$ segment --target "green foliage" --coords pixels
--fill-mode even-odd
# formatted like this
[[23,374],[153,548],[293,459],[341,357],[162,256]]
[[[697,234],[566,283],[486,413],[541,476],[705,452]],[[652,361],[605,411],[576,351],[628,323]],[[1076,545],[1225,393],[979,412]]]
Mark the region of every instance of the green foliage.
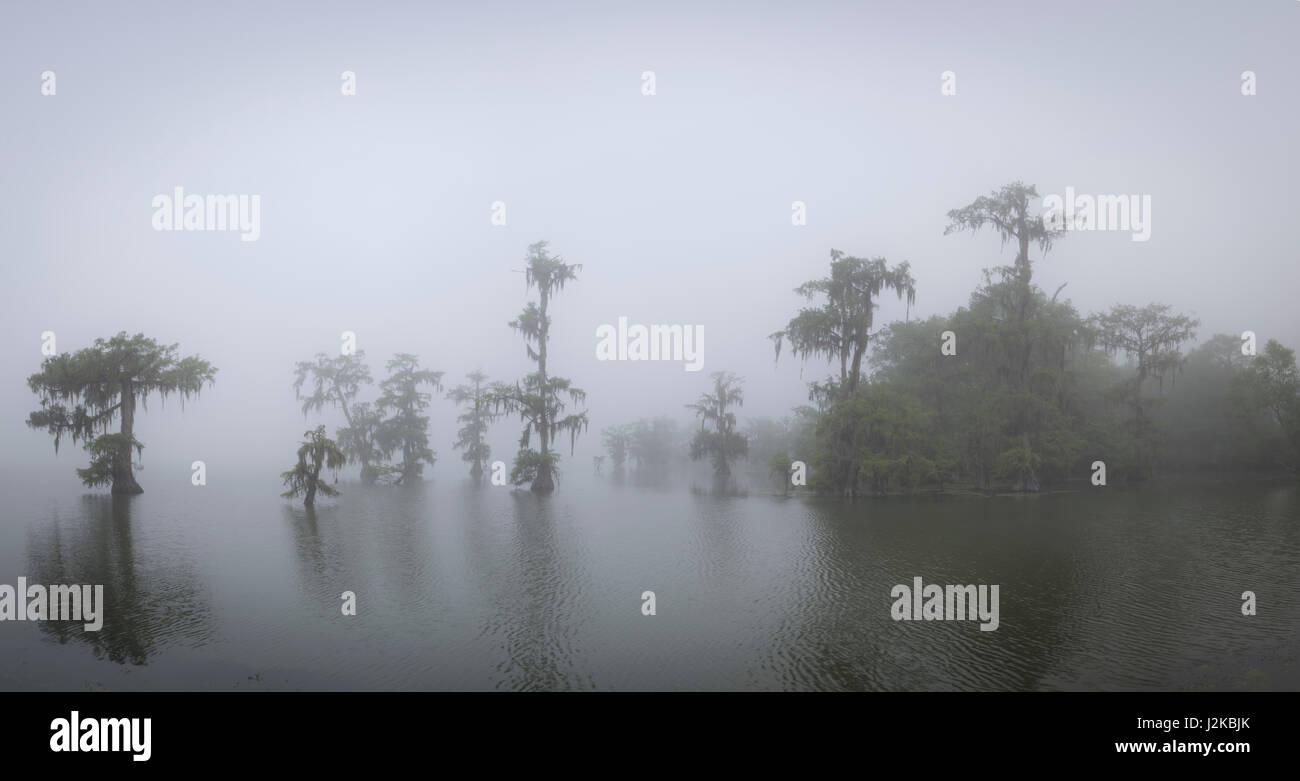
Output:
[[893,458],[867,450],[862,457],[862,475],[866,483],[876,495],[884,496],[896,487],[910,493],[916,491],[922,483],[937,479],[937,469],[934,462],[923,456],[910,453]]
[[767,463],[769,474],[781,486],[783,493],[788,492],[790,487],[790,479],[793,461],[785,451],[772,453]]
[[1252,358],[1250,364],[1234,378],[1233,399],[1237,408],[1237,419],[1248,425],[1254,436],[1262,456],[1300,477],[1300,377],[1294,351],[1270,339],[1263,352]]
[[1181,352],[1181,345],[1194,337],[1199,321],[1185,316],[1171,314],[1167,305],[1151,304],[1141,308],[1128,305],[1116,305],[1110,312],[1094,315],[1088,322],[1089,334],[1110,354],[1123,354],[1136,364],[1134,373],[1114,387],[1114,397],[1131,409],[1131,417],[1126,421],[1131,437],[1132,451],[1131,462],[1136,475],[1144,477],[1153,471],[1163,431],[1151,414],[1151,407],[1158,401],[1147,396],[1144,386],[1153,378],[1163,392],[1164,381],[1181,370],[1185,359]]
[[1036,245],[1046,254],[1056,239],[1064,235],[1065,227],[1049,227],[1040,215],[1030,213],[1031,200],[1039,197],[1035,186],[1016,181],[1002,187],[988,196],[981,196],[965,207],[948,211],[949,224],[945,230],[945,235],[965,231],[976,233],[985,227],[990,227],[1000,236],[1003,246],[1013,241],[1017,247],[1015,266],[1008,271],[1024,285],[1028,285],[1031,274],[1031,262],[1028,256],[1029,246]]
[[496,383],[490,393],[494,412],[519,416],[524,424],[520,442],[521,454],[528,450],[532,434],[537,433],[540,458],[523,467],[535,475],[532,485],[533,491],[548,492],[555,487],[554,475],[550,470],[555,461],[550,459],[552,439],[563,433],[569,433],[572,451],[577,436],[586,430],[589,422],[585,411],[565,415],[566,402],[561,398],[567,396],[568,403],[576,405],[585,403],[585,392],[573,386],[568,379],[549,376],[547,361],[550,325],[549,306],[551,298],[571,282],[576,281],[581,264],[568,264],[561,257],[550,255],[545,240],[529,245],[525,261],[526,290],[538,289],[539,301],[528,303],[522,313],[508,324],[523,337],[528,357],[537,363],[537,370],[514,384]]
[[471,475],[476,481],[482,477],[485,462],[490,458],[491,450],[486,440],[486,435],[491,422],[497,417],[493,410],[492,393],[486,384],[487,378],[481,371],[474,371],[467,376],[471,383],[460,385],[450,391],[447,397],[467,409],[456,418],[462,424],[453,447],[463,450],[462,459],[471,464]]
[[297,462],[293,468],[282,473],[282,480],[287,489],[281,496],[291,499],[303,495],[305,507],[313,507],[317,491],[326,496],[337,496],[340,492],[319,478],[323,467],[336,471],[346,463],[346,456],[334,441],[327,437],[324,424],[315,429],[304,432],[304,439],[297,453]]
[[679,436],[677,423],[669,418],[660,417],[652,419],[640,419],[632,425],[631,440],[629,447],[629,455],[635,460],[637,469],[652,469],[659,470],[665,468],[673,457],[680,452]]
[[691,460],[699,460],[706,457],[710,457],[715,473],[721,475],[730,475],[730,464],[737,459],[742,458],[747,454],[747,441],[742,433],[735,432],[711,431],[701,429],[693,436],[690,447]]
[[[1219,333],[1186,355],[1178,385],[1172,388],[1164,404],[1152,410],[1152,416],[1167,435],[1159,462],[1173,470],[1222,471],[1235,468],[1269,468],[1274,460],[1255,452],[1260,433],[1269,426],[1267,419],[1238,399],[1243,370],[1250,359],[1241,354],[1239,339]],[[1130,413],[1127,407],[1116,405],[1116,413],[1109,416],[1106,424],[1122,431],[1126,440],[1132,440],[1127,424]],[[1112,450],[1127,453],[1134,451],[1133,442],[1127,441]],[[1108,461],[1108,477],[1117,473]]]
[[781,451],[772,454],[768,461],[769,470],[774,474],[786,475],[790,472],[792,465],[792,460],[786,452]]
[[1181,369],[1184,361],[1180,348],[1183,343],[1195,337],[1195,330],[1200,321],[1184,316],[1170,314],[1168,305],[1150,304],[1141,308],[1128,305],[1116,305],[1110,312],[1096,315],[1089,322],[1097,341],[1110,353],[1123,353],[1135,362],[1137,385],[1152,377],[1161,382]]
[[900,299],[906,297],[909,308],[915,301],[915,283],[905,262],[891,269],[883,258],[867,259],[848,256],[832,248],[829,277],[804,283],[794,291],[811,302],[822,302],[818,308],[803,308],[784,328],[770,335],[778,362],[784,344],[788,343],[794,356],[805,361],[812,356],[839,361],[840,372],[838,389],[840,398],[852,395],[858,384],[877,305],[875,301],[882,291],[893,290]]
[[603,428],[601,434],[602,444],[608,452],[615,471],[619,471],[624,469],[628,456],[633,437],[634,430],[632,426],[625,424]]
[[872,385],[864,387],[854,396],[836,403],[821,419],[818,425],[811,485],[823,491],[835,491],[852,498],[866,491],[879,495],[885,495],[900,466],[898,460],[923,448],[932,418],[918,400],[886,388]]
[[338,444],[347,457],[348,463],[361,463],[361,478],[363,483],[372,483],[388,477],[396,477],[396,470],[382,463],[387,456],[379,444],[393,439],[387,430],[391,423],[385,420],[383,411],[369,402],[358,402],[352,405],[347,415],[348,424],[339,428],[336,433]]
[[[1019,490],[1038,490],[1041,481],[1066,479],[1077,468],[1093,443],[1076,432],[1088,430],[1088,419],[1077,375],[1081,363],[1092,361],[1087,326],[1068,302],[1057,301],[1061,289],[1049,296],[1033,284],[1028,249],[1035,244],[1045,252],[1063,232],[1046,226],[1030,209],[1036,190],[1017,181],[950,214],[948,233],[993,228],[1004,242],[1018,247],[1014,265],[986,269],[982,284],[972,293],[969,306],[918,322],[893,322],[879,331],[873,343],[874,381],[864,389],[855,388],[850,371],[810,386],[810,398],[818,409],[812,485],[851,496],[868,491],[877,494],[964,481],[988,490],[999,480]],[[956,334],[956,354],[944,354],[939,348],[945,332]]]
[[[325,353],[318,353],[312,361],[301,361],[296,364],[293,387],[298,398],[302,403],[303,416],[330,406],[340,406],[346,413],[350,402],[356,398],[362,386],[373,383],[370,371],[364,360],[364,351],[358,351],[350,355],[329,356]],[[304,394],[304,386],[310,386],[310,390]]]
[[1016,447],[1005,451],[998,456],[995,467],[995,473],[1000,477],[1007,479],[1014,479],[1025,473],[1034,474],[1043,463],[1043,457],[1029,448],[1023,447]]
[[559,455],[554,452],[543,454],[529,448],[521,448],[517,453],[509,478],[512,484],[518,486],[532,483],[538,479],[540,475],[550,475],[552,480],[558,483],[558,470]]
[[543,383],[539,373],[533,373],[514,385],[497,383],[492,386],[490,396],[495,414],[517,414],[524,423],[519,442],[521,448],[529,448],[533,434],[545,434],[545,441],[549,444],[558,435],[566,432],[570,435],[571,453],[577,437],[589,424],[586,412],[564,415],[568,403],[579,404],[585,402],[585,391],[571,387],[569,379],[551,378]]
[[[56,453],[63,437],[86,444],[92,460],[88,468],[77,470],[86,486],[111,485],[114,493],[137,493],[141,491],[133,476],[132,450],[139,454],[143,446],[133,437],[136,406],[147,410],[148,399],[155,394],[164,402],[171,396],[178,396],[183,408],[186,401],[198,397],[204,385],[213,385],[217,369],[197,356],[180,357],[177,344],[163,345],[141,334],[130,336],[123,331],[109,339],[98,338],[91,347],[45,358],[39,372],[28,377],[29,388],[38,395],[41,408],[28,416],[27,426],[45,430],[53,436]],[[113,421],[121,420],[119,435],[106,436]]]
[[[1027,200],[1033,190],[1018,186],[953,213],[953,231],[992,226],[1020,247],[1015,265],[989,268],[966,308],[920,321],[889,323],[873,338],[872,381],[851,393],[844,378],[810,383],[810,416],[818,422],[812,452],[810,482],[817,490],[853,495],[965,484],[985,490],[1037,491],[1044,485],[1084,479],[1093,460],[1105,460],[1111,480],[1144,480],[1164,465],[1181,468],[1300,470],[1300,381],[1292,352],[1272,341],[1257,357],[1242,356],[1238,338],[1218,334],[1188,356],[1182,347],[1195,336],[1196,320],[1162,305],[1120,306],[1084,319],[1057,291],[1049,296],[1032,282],[1027,251],[1032,243],[1046,249],[1059,234],[1037,228]],[[945,331],[955,333],[955,355],[941,352]]]
[[[745,427],[745,435],[748,442],[748,459],[756,465],[765,465],[774,454],[796,453],[801,457],[811,452],[812,436],[816,425],[817,411],[810,407],[799,407],[794,410],[794,414],[778,420],[764,417],[747,419]],[[792,456],[792,460],[801,460]]]
[[376,445],[387,458],[397,452],[401,457],[393,483],[420,478],[425,463],[431,466],[435,463],[435,454],[429,447],[429,418],[421,413],[430,405],[431,394],[420,389],[426,386],[441,392],[443,372],[420,369],[418,356],[401,352],[387,362],[388,377],[379,384],[381,394],[376,404],[386,417],[376,433]]
[[[363,386],[372,384],[371,372],[364,359],[364,350],[348,355],[332,356],[319,352],[312,361],[301,361],[296,364],[294,387],[296,397],[301,401],[304,417],[313,412],[318,412],[328,407],[339,407],[348,423],[335,433],[340,446],[350,463],[360,463],[362,481],[367,484],[373,482],[388,471],[381,464],[384,455],[377,444],[384,420],[380,411],[367,402],[355,402]],[[304,387],[311,388],[304,393]]]
[[[746,455],[748,444],[746,437],[735,430],[736,420],[732,407],[743,406],[743,391],[740,378],[728,372],[716,372],[711,375],[715,384],[712,393],[702,394],[697,402],[688,406],[700,419],[700,427],[691,442],[690,455],[693,461],[710,456],[716,474],[721,476],[730,475],[730,463]],[[714,429],[707,428],[711,423]]]
[[1271,415],[1276,423],[1285,430],[1300,423],[1300,376],[1298,372],[1294,350],[1286,348],[1275,340],[1269,339],[1263,352],[1252,360],[1243,376],[1244,387],[1248,394],[1248,401]]
[[[87,468],[77,468],[76,471],[83,484],[90,487],[112,486],[114,479],[114,469],[121,453],[134,451],[137,457],[142,456],[143,444],[130,435],[120,434],[104,434],[89,442],[86,447],[91,460]],[[129,467],[135,469],[141,468],[128,461]]]

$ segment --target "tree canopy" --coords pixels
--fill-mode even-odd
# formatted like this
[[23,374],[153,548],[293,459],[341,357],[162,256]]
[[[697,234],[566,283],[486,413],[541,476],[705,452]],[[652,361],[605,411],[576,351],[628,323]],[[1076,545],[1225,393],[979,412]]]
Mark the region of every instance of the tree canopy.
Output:
[[[76,470],[85,485],[92,487],[110,485],[113,494],[130,494],[143,492],[134,476],[133,451],[138,458],[144,446],[134,435],[136,405],[146,410],[149,398],[155,395],[163,402],[174,395],[183,403],[199,396],[203,387],[214,383],[217,370],[198,356],[180,357],[178,344],[164,345],[141,334],[130,336],[121,331],[109,339],[97,338],[91,347],[45,358],[39,372],[28,377],[28,385],[39,397],[41,408],[28,416],[27,426],[45,430],[53,436],[56,453],[63,437],[84,444],[92,460],[87,468]],[[117,434],[107,433],[114,421],[121,421]]]

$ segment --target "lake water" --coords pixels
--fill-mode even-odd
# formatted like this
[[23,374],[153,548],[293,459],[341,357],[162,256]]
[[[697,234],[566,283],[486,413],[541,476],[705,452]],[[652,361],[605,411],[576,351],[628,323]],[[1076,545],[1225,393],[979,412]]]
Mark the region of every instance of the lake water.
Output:
[[[310,514],[280,498],[275,473],[190,486],[188,479],[142,479],[146,494],[121,498],[86,492],[66,467],[56,472],[23,469],[0,476],[0,583],[103,583],[108,604],[103,630],[93,634],[72,623],[0,621],[0,690],[547,689],[789,690],[1300,689],[1300,486],[1275,483],[1187,484],[1100,488],[1028,497],[886,499],[847,503],[765,495],[719,496],[669,480],[652,486],[582,475],[566,481],[549,497],[443,479],[405,488],[341,485],[345,495]],[[1000,585],[1000,627],[984,633],[974,621],[893,621],[890,590],[918,576],[927,583]],[[358,616],[341,615],[343,591],[356,592]],[[1243,617],[1241,594],[1256,592],[1259,614]],[[657,615],[641,615],[641,593],[655,591]]]

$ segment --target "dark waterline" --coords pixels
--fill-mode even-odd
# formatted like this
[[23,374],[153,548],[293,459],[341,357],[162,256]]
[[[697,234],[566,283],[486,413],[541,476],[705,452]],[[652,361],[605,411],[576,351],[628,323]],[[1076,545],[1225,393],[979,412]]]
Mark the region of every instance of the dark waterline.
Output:
[[[0,583],[104,583],[109,612],[98,634],[69,623],[0,622],[0,689],[600,689],[979,690],[992,689],[1300,689],[1300,487],[1282,483],[1174,484],[1001,498],[896,498],[852,503],[762,495],[718,496],[669,480],[650,486],[577,476],[549,497],[443,479],[402,489],[345,485],[342,499],[309,513],[278,498],[276,480],[259,476],[201,486],[155,479],[135,498],[86,493],[63,473],[24,472],[1,477]],[[889,590],[918,576],[931,583],[1000,585],[1000,627],[983,633],[976,622],[894,622]],[[1241,615],[1241,594],[1250,589],[1258,596],[1258,616]],[[649,589],[657,595],[657,616],[642,616],[640,594]],[[342,616],[340,593],[357,593],[358,616]]]

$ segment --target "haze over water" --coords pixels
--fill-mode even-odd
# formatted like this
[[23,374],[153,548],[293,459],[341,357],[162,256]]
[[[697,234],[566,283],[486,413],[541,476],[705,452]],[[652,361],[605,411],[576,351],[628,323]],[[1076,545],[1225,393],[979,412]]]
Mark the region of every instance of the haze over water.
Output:
[[[966,690],[1009,689],[1295,689],[1300,686],[1300,492],[1294,485],[1175,486],[995,498],[895,499],[847,504],[799,498],[713,496],[702,490],[576,475],[551,497],[448,480],[401,489],[347,485],[338,504],[318,507],[313,517],[276,497],[273,478],[242,476],[200,488],[160,483],[143,495],[127,498],[81,493],[65,474],[34,470],[5,475],[3,495],[19,497],[0,526],[0,572],[32,581],[105,583],[108,611],[100,634],[69,624],[9,622],[0,625],[0,689],[564,689]],[[938,583],[1000,583],[1002,623],[996,632],[980,632],[975,622],[896,622],[890,618],[890,589],[919,575]],[[1248,588],[1259,594],[1259,615],[1243,618],[1237,596]],[[358,594],[358,616],[341,616],[340,593]],[[657,616],[640,614],[642,591],[657,591]]]
[[[101,633],[72,624],[0,621],[0,690],[66,689],[776,689],[785,690],[1300,689],[1300,486],[1273,478],[1300,449],[1300,393],[1291,418],[1261,405],[1236,339],[1249,330],[1265,358],[1300,345],[1300,274],[1294,233],[1295,129],[1300,123],[1300,2],[1097,2],[1084,9],[1001,3],[469,4],[235,3],[184,15],[171,5],[25,4],[0,10],[0,265],[0,583],[104,584],[108,606]],[[361,486],[355,462],[314,511],[279,496],[306,428],[338,436],[340,409],[304,412],[292,386],[295,363],[338,352],[350,332],[378,383],[393,354],[412,353],[450,389],[475,370],[508,384],[537,369],[511,322],[536,295],[520,272],[537,241],[581,271],[550,303],[549,372],[585,390],[588,421],[574,448],[559,435],[560,486],[552,496],[469,482],[454,440],[463,406],[432,390],[427,440],[438,459],[413,486]],[[736,374],[738,430],[788,417],[846,356],[774,357],[770,337],[810,305],[794,288],[827,275],[831,250],[910,269],[916,300],[905,305],[898,284],[867,300],[862,388],[839,399],[857,420],[899,424],[887,444],[835,438],[829,406],[735,464],[742,490],[718,494],[686,463],[694,402],[721,370]],[[144,494],[118,498],[76,480],[88,454],[25,423],[41,402],[27,380],[42,370],[47,332],[65,355],[121,332],[144,335],[217,368],[197,399],[151,399],[135,413]],[[1016,181],[1049,194],[1130,195],[1148,205],[1143,242],[1124,231],[1071,231],[1022,259],[1048,306],[995,309],[982,271],[1014,263],[1015,248],[985,226],[944,235],[953,211]],[[1135,359],[1082,343],[1096,316],[1130,304],[1183,323],[1187,333],[1159,347],[1179,359],[1223,335],[1228,344],[1198,355],[1176,395],[1173,371],[1128,385]],[[917,576],[932,584],[998,584],[1002,601],[997,632],[970,622],[893,621],[891,589]],[[592,475],[605,430],[666,415],[679,425],[666,475]],[[225,230],[156,230],[153,199],[175,191],[259,199],[256,241]],[[704,337],[699,362],[599,360],[598,329],[623,321],[684,327]],[[769,464],[778,447],[860,499],[771,496]],[[490,422],[491,461],[513,462],[522,423],[517,415]],[[1036,489],[1039,496],[934,496],[946,491]],[[1116,316],[1108,334],[1117,343],[1141,320]],[[1111,468],[1105,488],[1085,483],[1095,462]],[[341,593],[357,594],[357,616],[341,615]],[[642,615],[642,592],[656,592],[657,615]],[[1257,615],[1241,615],[1244,591],[1258,596]],[[356,399],[378,405],[379,387],[367,384]],[[191,483],[193,462],[203,461],[207,485]],[[865,476],[885,461],[895,482]],[[938,352],[950,324],[958,352]]]

